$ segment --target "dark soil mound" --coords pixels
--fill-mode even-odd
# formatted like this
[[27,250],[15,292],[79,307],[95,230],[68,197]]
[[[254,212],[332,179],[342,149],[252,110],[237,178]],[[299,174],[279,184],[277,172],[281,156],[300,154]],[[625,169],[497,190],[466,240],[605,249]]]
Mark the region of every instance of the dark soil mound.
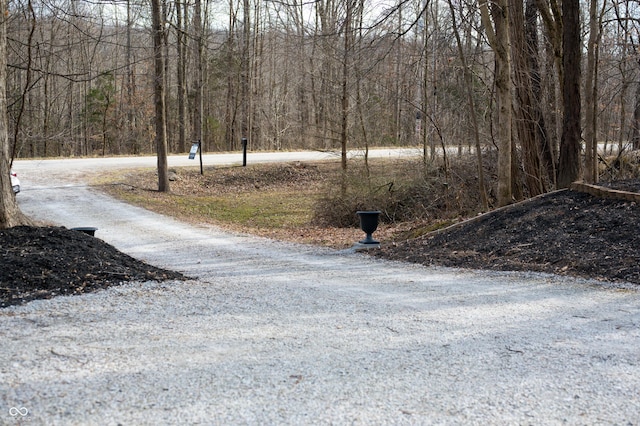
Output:
[[[583,193],[566,190],[552,193],[492,212],[438,232],[383,248],[377,255],[386,258],[428,265],[432,264],[480,269],[533,271],[563,274],[614,281],[622,281],[640,284],[640,234],[637,229],[640,222],[640,206],[633,202],[599,198]],[[636,188],[632,185],[625,188]]]
[[121,252],[112,246],[99,239],[78,231],[55,227],[23,227],[0,230],[0,296],[0,308],[36,299],[48,298],[58,295],[80,294],[89,292],[130,281],[160,281],[174,279],[186,279],[183,275],[176,272],[160,269],[137,260]]

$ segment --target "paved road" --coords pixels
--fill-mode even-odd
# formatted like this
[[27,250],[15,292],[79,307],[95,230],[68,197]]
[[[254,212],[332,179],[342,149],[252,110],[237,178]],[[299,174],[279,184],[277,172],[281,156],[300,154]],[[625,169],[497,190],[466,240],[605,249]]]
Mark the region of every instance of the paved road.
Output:
[[[102,170],[113,170],[130,168],[157,167],[157,156],[140,156],[138,157],[81,158],[30,160],[16,160],[12,168],[27,179],[32,175],[40,171],[49,173],[64,174],[66,178],[81,176],[87,172]],[[333,151],[296,151],[292,152],[265,152],[247,153],[247,164],[278,162],[309,161],[316,161],[336,159],[340,158],[340,153]],[[241,165],[243,160],[242,153],[224,153],[220,154],[203,154],[203,166]],[[368,158],[396,158],[422,155],[420,150],[407,148],[399,149],[370,149]],[[199,167],[199,157],[190,160],[187,155],[172,155],[168,157],[168,167],[183,167],[188,166]],[[364,157],[364,151],[353,150],[348,153],[349,158]]]
[[114,200],[62,175],[42,162],[35,168],[23,165],[24,192],[19,195],[21,208],[34,217],[69,227],[87,225],[99,227],[97,236],[138,258],[197,277],[190,282],[130,284],[95,294],[37,302],[0,311],[0,424],[492,424],[640,424],[640,294],[636,289],[607,287],[597,283],[545,275],[497,273],[423,267],[377,260],[348,251],[333,251],[226,233],[212,227],[188,225]]

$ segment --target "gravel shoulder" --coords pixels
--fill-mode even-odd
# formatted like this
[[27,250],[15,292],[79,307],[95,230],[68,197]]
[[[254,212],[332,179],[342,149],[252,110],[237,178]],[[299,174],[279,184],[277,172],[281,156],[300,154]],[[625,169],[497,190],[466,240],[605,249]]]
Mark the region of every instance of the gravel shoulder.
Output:
[[330,250],[228,233],[213,227],[189,225],[121,203],[81,185],[50,185],[45,175],[20,197],[23,210],[36,218],[68,227],[97,226],[97,236],[130,255],[161,268],[176,270],[195,279],[188,281],[136,282],[90,294],[36,301],[0,310],[0,360],[0,423],[7,424],[609,424],[640,424],[640,297],[636,286],[607,284],[549,274],[492,272],[422,266],[372,258],[349,250]]

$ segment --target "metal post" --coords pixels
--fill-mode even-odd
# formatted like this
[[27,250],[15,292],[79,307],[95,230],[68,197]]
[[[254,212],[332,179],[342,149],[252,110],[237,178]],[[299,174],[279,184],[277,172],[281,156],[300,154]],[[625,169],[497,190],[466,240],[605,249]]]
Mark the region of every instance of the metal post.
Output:
[[201,176],[202,174],[203,176],[203,168],[202,151],[202,144],[201,140],[198,140],[199,150],[200,169]]
[[246,167],[247,161],[247,138],[242,138],[241,141],[242,141],[243,153],[243,167]]

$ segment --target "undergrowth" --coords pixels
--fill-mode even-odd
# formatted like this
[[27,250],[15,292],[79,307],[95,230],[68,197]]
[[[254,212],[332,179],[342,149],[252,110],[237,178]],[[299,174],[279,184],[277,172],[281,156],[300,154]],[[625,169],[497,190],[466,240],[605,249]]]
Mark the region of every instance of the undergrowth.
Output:
[[478,213],[481,207],[476,160],[471,157],[457,157],[451,160],[448,168],[432,163],[425,164],[421,159],[407,160],[399,160],[395,162],[372,163],[368,169],[362,163],[352,163],[345,173],[332,178],[314,206],[314,223],[321,226],[333,226],[346,227],[358,225],[358,219],[354,212],[361,210],[380,210],[382,222],[391,223],[417,221],[438,223],[460,217],[464,217]]

